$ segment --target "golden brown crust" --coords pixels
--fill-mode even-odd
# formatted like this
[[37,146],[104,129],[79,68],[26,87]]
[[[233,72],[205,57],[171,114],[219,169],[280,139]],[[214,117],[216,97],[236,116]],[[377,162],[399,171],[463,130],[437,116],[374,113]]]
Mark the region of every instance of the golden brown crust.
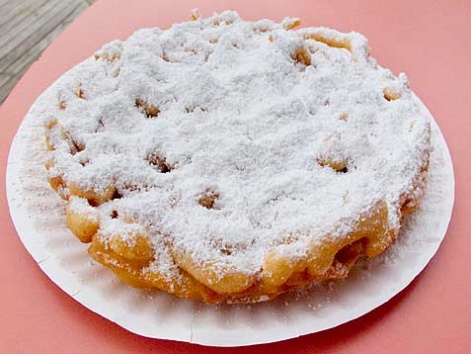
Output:
[[180,255],[173,255],[179,266],[179,277],[170,281],[167,275],[147,270],[154,256],[146,235],[137,236],[137,241],[131,248],[118,235],[106,243],[99,234],[99,227],[92,216],[71,211],[68,206],[67,211],[67,225],[82,242],[90,242],[89,254],[94,259],[112,270],[120,278],[129,285],[141,288],[156,289],[172,293],[180,297],[204,301],[210,303],[217,303],[222,301],[237,302],[255,302],[261,299],[270,299],[289,291],[300,289],[314,282],[332,279],[340,279],[348,276],[349,271],[361,256],[374,257],[383,252],[395,239],[396,230],[387,230],[387,206],[381,202],[368,213],[361,216],[354,229],[346,237],[327,239],[324,243],[313,245],[304,258],[293,261],[285,258],[274,250],[266,257],[261,274],[249,276],[228,270],[222,278],[209,267],[203,268],[193,262],[191,258]]

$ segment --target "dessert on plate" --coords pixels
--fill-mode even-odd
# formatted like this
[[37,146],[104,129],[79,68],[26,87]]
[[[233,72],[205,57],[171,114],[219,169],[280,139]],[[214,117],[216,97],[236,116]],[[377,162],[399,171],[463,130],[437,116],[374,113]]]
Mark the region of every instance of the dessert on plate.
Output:
[[234,12],[228,11],[203,19],[196,10],[187,22],[177,24],[166,30],[155,28],[138,30],[128,40],[111,42],[61,77],[50,89],[52,100],[43,114],[48,159],[45,164],[50,185],[66,202],[66,225],[82,242],[89,243],[89,255],[132,286],[161,290],[181,297],[209,302],[259,302],[322,280],[345,278],[359,257],[376,257],[395,241],[403,216],[414,211],[420,203],[426,179],[430,148],[430,128],[410,90],[405,74],[395,76],[369,56],[367,39],[359,33],[342,33],[326,28],[299,28],[299,19],[287,18],[279,24],[266,19],[253,22],[244,21]]

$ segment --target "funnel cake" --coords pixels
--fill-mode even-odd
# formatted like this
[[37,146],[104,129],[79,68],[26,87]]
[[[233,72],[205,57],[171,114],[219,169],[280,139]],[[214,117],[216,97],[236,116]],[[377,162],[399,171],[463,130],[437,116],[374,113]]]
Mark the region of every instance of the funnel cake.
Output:
[[269,300],[282,293],[305,287],[317,281],[344,278],[360,256],[376,257],[395,241],[403,216],[414,211],[420,202],[428,168],[430,132],[428,124],[421,115],[404,74],[395,76],[369,56],[367,40],[359,33],[342,33],[326,28],[296,28],[301,22],[290,17],[278,23],[267,20],[246,23],[234,12],[228,11],[203,19],[194,11],[189,20],[164,31],[156,28],[139,30],[125,41],[112,41],[59,79],[51,89],[53,100],[43,115],[49,160],[45,163],[50,185],[67,201],[66,214],[67,227],[83,242],[90,243],[89,256],[113,270],[117,276],[132,286],[162,290],[180,297],[209,302],[253,302]]

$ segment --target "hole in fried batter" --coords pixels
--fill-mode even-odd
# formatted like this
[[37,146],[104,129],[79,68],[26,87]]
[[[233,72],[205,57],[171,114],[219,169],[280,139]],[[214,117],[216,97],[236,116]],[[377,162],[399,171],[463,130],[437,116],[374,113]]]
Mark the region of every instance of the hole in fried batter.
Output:
[[101,204],[99,202],[94,199],[90,198],[87,198],[89,205],[93,207],[97,207]]
[[97,122],[97,125],[95,129],[95,133],[96,133],[104,128],[105,126],[103,119],[104,118],[99,118]]
[[71,155],[74,155],[82,151],[86,148],[84,144],[76,139],[76,138],[72,137],[71,133],[63,127],[61,127],[61,138],[68,143],[70,150]]
[[196,111],[207,112],[207,109],[199,106],[190,105],[192,106],[187,106],[184,108],[184,112],[187,113],[192,113]]
[[367,241],[366,237],[356,241],[350,244],[345,246],[338,251],[335,256],[334,259],[338,262],[345,265],[350,265],[356,262],[356,261],[364,252],[364,246]]
[[110,212],[110,217],[113,219],[117,219],[119,215],[119,214],[117,210],[112,210],[111,214]]
[[70,195],[82,198],[87,199],[90,205],[95,207],[107,202],[116,196],[116,187],[112,185],[105,186],[101,188],[91,189],[86,189],[82,188],[75,183],[71,181],[67,185]]
[[395,89],[390,87],[386,87],[385,89],[384,87],[383,94],[384,98],[388,101],[393,101],[401,98],[402,95],[401,92]]
[[162,57],[161,57],[165,62],[169,62],[170,63],[171,61],[166,51],[163,51],[162,53]]
[[86,99],[85,96],[84,91],[81,85],[79,85],[75,90],[74,92],[75,96],[81,99]]
[[223,248],[221,248],[220,251],[222,254],[229,256],[232,255],[232,250],[230,248],[226,247]]
[[142,110],[146,115],[147,118],[153,118],[157,117],[160,112],[157,106],[151,104],[139,98],[138,97],[135,101],[135,106]]
[[121,199],[123,197],[122,193],[120,193],[116,188],[111,198],[111,200]]
[[201,196],[198,201],[199,204],[204,207],[208,209],[214,209],[216,200],[220,197],[220,193],[212,189],[206,189]]
[[159,153],[153,153],[149,155],[148,155],[146,159],[149,164],[153,166],[155,166],[159,169],[161,173],[167,173],[172,171],[172,170],[176,167],[167,162],[166,158]]
[[198,54],[198,52],[195,48],[187,47],[183,49],[185,50],[184,51],[189,53],[196,54],[194,55]]
[[79,162],[81,166],[82,165],[84,167],[88,165],[90,161],[89,160],[88,158],[81,158]]
[[[71,133],[63,126],[58,126],[60,133],[60,138],[64,141],[69,145],[69,151],[72,156],[82,151],[86,148],[85,144],[73,137]],[[58,124],[57,119],[53,119],[46,123],[46,128],[49,132],[55,129]],[[46,143],[49,149],[50,150],[54,150],[55,146],[52,144],[51,140],[47,134],[46,137]]]
[[346,121],[348,120],[348,114],[344,112],[339,115],[339,120]]
[[330,168],[336,172],[339,173],[346,173],[349,171],[348,166],[348,160],[334,160],[327,158],[319,158],[318,157],[317,162],[321,167],[326,167]]
[[75,140],[72,138],[70,139],[71,149],[71,154],[74,155],[78,153],[79,152],[83,151],[85,148],[85,146],[83,144],[79,143]]
[[309,50],[308,51],[305,47],[301,47],[291,54],[291,58],[297,62],[306,65],[306,66],[311,65],[311,56]]

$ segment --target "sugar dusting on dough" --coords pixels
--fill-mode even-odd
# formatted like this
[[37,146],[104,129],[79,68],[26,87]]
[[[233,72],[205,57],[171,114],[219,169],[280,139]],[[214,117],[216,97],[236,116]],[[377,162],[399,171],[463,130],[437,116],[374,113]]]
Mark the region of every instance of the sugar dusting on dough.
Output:
[[[244,22],[233,11],[176,25],[168,30],[142,29],[123,42],[112,42],[61,78],[33,108],[33,113],[47,120],[56,118],[78,148],[71,156],[70,143],[58,137],[54,142],[58,147],[52,154],[58,163],[49,173],[58,173],[85,189],[103,190],[110,184],[116,185],[121,198],[106,203],[98,208],[104,220],[112,209],[134,217],[150,232],[154,246],[163,254],[152,266],[167,269],[174,267],[166,248],[169,243],[178,252],[189,253],[203,263],[209,262],[251,273],[261,268],[267,250],[291,238],[292,244],[285,252],[292,257],[303,255],[307,244],[329,237],[340,237],[348,233],[360,214],[380,200],[388,202],[390,228],[398,227],[399,195],[411,191],[413,179],[426,157],[428,128],[408,87],[405,75],[394,76],[367,56],[368,46],[364,37],[356,33],[344,34],[324,28],[285,31],[282,25],[270,21]],[[218,192],[213,207],[205,208],[197,202],[208,189]],[[350,50],[312,39],[305,39],[310,32],[338,43],[349,40]],[[318,162],[323,159],[347,162],[347,169],[339,172]],[[299,48],[307,49],[312,64],[306,65],[292,58]],[[152,153],[173,168],[165,173],[159,164],[148,163]],[[158,108],[158,116],[150,117],[136,99]],[[388,100],[383,96],[386,87],[400,93],[400,99]],[[231,249],[229,255],[221,249]]]

